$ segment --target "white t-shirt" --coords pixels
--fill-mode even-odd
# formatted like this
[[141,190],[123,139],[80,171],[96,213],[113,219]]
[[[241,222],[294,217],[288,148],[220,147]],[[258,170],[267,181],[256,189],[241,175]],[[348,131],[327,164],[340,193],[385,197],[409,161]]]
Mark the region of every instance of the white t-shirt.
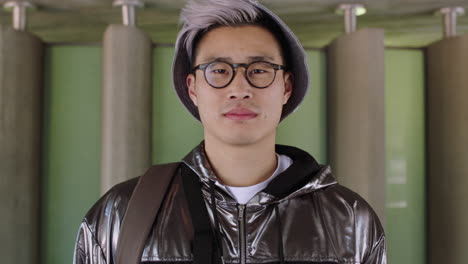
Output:
[[239,204],[245,204],[253,197],[259,192],[263,190],[270,182],[272,180],[278,175],[284,171],[293,163],[292,159],[285,155],[276,154],[277,158],[277,167],[272,175],[266,180],[257,184],[251,186],[243,187],[239,187],[225,186],[228,190],[234,197]]

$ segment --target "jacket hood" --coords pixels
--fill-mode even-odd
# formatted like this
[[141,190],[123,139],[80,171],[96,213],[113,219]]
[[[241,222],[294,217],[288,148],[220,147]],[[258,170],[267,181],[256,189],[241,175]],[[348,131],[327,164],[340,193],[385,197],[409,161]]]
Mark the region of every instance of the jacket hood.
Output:
[[[332,174],[330,167],[327,165],[321,165],[308,153],[298,148],[284,145],[276,145],[275,149],[278,154],[286,155],[292,159],[293,163],[284,171],[273,179],[264,190],[258,193],[248,204],[255,203],[264,205],[290,199],[310,193],[338,183]],[[214,173],[204,150],[204,141],[197,146],[183,159],[184,163],[196,173],[204,185],[208,186],[210,181],[216,181],[218,186],[225,194],[220,197],[223,200],[222,196],[230,195],[225,186],[220,183],[220,181]],[[228,200],[223,202],[229,203]]]

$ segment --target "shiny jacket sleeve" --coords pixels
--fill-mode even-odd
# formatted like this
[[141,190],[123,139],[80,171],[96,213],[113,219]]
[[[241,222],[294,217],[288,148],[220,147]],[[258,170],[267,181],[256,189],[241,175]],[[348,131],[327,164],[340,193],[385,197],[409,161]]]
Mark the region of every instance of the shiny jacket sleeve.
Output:
[[81,224],[79,229],[75,246],[74,257],[73,264],[106,264],[108,263],[105,258],[103,251],[99,243],[95,238],[86,221],[83,221]]
[[386,243],[385,236],[382,235],[378,241],[376,245],[372,250],[369,256],[364,263],[365,264],[385,264],[387,263],[386,250]]
[[[351,240],[346,240],[347,245],[353,245],[349,248],[349,252],[353,252],[354,256],[354,262],[364,264],[387,264],[386,249],[386,240],[384,231],[381,223],[377,215],[370,205],[358,194],[351,190],[341,185],[337,184],[327,190],[335,194],[328,193],[328,197],[332,198],[322,201],[333,209],[329,220],[331,223],[339,212],[344,215],[343,219],[349,219],[350,223],[345,220],[340,222],[346,223],[339,229],[338,236],[343,235],[343,231],[348,229],[353,230]],[[333,207],[334,204],[342,206],[339,207]],[[342,249],[346,250],[346,245]],[[329,232],[333,232],[331,229]],[[342,253],[341,255],[346,255]]]
[[356,194],[355,200],[353,206],[355,219],[356,237],[356,241],[360,242],[362,248],[357,250],[362,252],[362,258],[360,263],[367,264],[387,264],[386,253],[386,240],[384,231],[380,221],[376,213],[366,201]]
[[[367,250],[365,250],[364,256],[362,263],[365,264],[387,264],[386,249],[386,240],[384,231],[382,226],[376,214],[369,205],[367,213],[362,213],[363,210],[361,208],[361,218],[363,229],[365,228],[364,225],[367,225],[367,230],[362,230],[361,233],[363,237],[361,237],[363,245],[367,245]],[[356,226],[360,226],[359,222]]]
[[121,224],[129,199],[137,182],[138,178],[116,185],[98,200],[88,212],[84,218],[79,228],[76,240],[74,254],[73,264],[113,264],[115,251]]

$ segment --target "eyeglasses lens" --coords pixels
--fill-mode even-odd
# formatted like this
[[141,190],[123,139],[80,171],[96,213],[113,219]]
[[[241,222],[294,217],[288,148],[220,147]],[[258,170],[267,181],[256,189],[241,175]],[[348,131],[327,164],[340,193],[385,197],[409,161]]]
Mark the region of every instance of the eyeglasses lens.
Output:
[[247,77],[253,85],[259,88],[263,88],[268,86],[273,82],[275,75],[275,71],[272,65],[267,63],[262,62],[258,62],[253,64],[247,69]]
[[222,87],[228,84],[230,81],[232,77],[233,73],[232,69],[229,64],[221,62],[215,62],[210,64],[209,64],[207,68],[205,70],[205,77],[208,83],[214,87]]

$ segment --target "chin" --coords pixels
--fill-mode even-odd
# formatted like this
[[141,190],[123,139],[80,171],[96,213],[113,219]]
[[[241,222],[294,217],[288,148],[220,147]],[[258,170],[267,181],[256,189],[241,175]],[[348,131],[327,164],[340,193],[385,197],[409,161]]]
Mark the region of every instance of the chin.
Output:
[[261,142],[268,141],[273,137],[275,137],[275,130],[269,131],[271,130],[263,130],[258,128],[256,129],[249,129],[237,130],[233,129],[226,131],[222,131],[225,133],[218,133],[217,139],[229,145],[236,146],[249,146],[254,145]]
[[263,141],[267,140],[276,134],[276,127],[272,127],[258,124],[247,124],[239,124],[231,125],[233,124],[224,125],[226,124],[216,126],[212,125],[205,126],[205,137],[212,138],[216,141],[221,143],[230,145],[235,146],[244,146],[256,144]]
[[251,135],[233,135],[231,136],[224,136],[220,139],[224,142],[230,145],[241,146],[251,145],[259,141],[259,138],[254,137]]

